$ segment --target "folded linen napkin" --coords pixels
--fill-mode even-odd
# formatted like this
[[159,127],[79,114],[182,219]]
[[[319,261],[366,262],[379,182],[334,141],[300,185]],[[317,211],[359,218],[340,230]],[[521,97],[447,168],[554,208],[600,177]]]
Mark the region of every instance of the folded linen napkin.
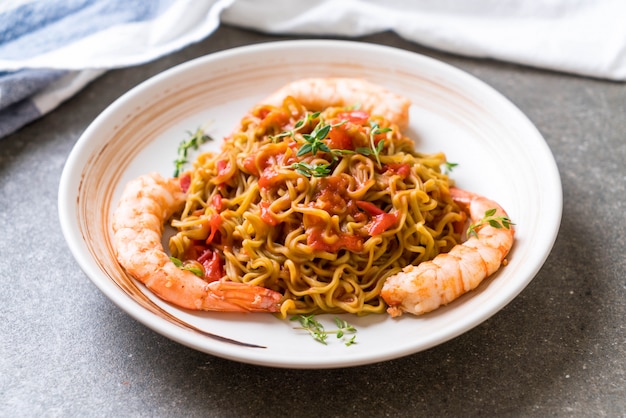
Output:
[[447,0],[160,0],[147,1],[111,0],[4,0],[0,5],[0,138],[49,111],[108,69],[144,63],[206,38],[223,22],[270,33],[352,37],[390,30],[410,41],[441,50],[469,56],[486,57],[542,68],[613,80],[626,81],[626,0],[474,0],[470,3]]

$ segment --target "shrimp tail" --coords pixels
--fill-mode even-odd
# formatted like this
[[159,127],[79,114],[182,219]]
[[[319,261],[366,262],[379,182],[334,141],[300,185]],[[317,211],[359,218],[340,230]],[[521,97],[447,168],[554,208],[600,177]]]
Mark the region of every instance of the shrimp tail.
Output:
[[229,311],[236,312],[276,312],[280,309],[281,294],[272,290],[257,286],[252,286],[242,283],[222,281],[216,281],[209,284],[206,298],[204,299],[203,307],[209,307],[213,310]]

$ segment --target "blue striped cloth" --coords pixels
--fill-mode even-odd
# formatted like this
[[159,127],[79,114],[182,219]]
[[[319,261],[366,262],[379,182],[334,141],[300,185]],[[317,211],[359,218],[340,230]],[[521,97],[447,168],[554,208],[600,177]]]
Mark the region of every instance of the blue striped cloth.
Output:
[[208,36],[219,25],[219,15],[223,9],[231,4],[232,0],[1,0],[0,4],[0,139],[53,109],[106,70],[143,63],[174,51]]

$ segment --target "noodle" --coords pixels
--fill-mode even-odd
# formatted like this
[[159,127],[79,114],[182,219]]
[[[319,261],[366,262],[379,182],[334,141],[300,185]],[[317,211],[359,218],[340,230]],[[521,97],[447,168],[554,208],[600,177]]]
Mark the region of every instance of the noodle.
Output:
[[379,296],[384,280],[407,265],[429,260],[459,243],[460,237],[455,227],[466,219],[448,193],[451,182],[440,168],[447,161],[442,153],[427,155],[415,152],[413,142],[385,119],[349,108],[329,108],[313,114],[289,96],[281,106],[259,105],[243,118],[239,128],[227,138],[219,154],[206,153],[199,156],[190,172],[188,195],[183,212],[171,222],[178,232],[170,239],[170,250],[173,256],[183,260],[198,260],[211,280],[222,278],[268,288],[284,294],[281,315],[317,313],[385,313],[386,305]]

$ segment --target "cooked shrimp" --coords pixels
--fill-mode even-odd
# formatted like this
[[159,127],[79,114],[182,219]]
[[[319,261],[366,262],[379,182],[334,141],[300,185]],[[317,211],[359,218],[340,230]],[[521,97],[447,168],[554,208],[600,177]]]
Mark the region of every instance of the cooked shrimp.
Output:
[[265,288],[221,280],[208,283],[189,271],[177,267],[165,252],[161,243],[164,222],[183,206],[186,194],[182,191],[178,178],[166,179],[157,174],[142,175],[128,184],[113,217],[114,244],[118,260],[128,273],[141,282],[150,290],[164,300],[183,308],[197,310],[239,312],[277,312],[282,294]]
[[464,242],[452,248],[450,252],[440,254],[430,261],[405,267],[402,271],[386,279],[381,295],[389,306],[388,313],[395,318],[405,312],[417,315],[429,312],[456,299],[463,294],[475,288],[486,278],[498,270],[513,244],[514,230],[507,224],[500,228],[494,227],[482,222],[487,210],[496,209],[495,217],[508,217],[505,211],[495,202],[484,197],[456,188],[450,189],[453,200],[469,213],[470,220],[476,227],[476,236],[472,236]]
[[378,85],[360,79],[346,78],[311,78],[295,81],[285,86],[266,99],[262,103],[279,106],[285,97],[292,96],[309,110],[320,111],[328,107],[337,106],[356,106],[372,115],[382,116],[396,124],[402,129],[407,127],[409,120],[409,108],[411,103],[408,99],[393,93]]

